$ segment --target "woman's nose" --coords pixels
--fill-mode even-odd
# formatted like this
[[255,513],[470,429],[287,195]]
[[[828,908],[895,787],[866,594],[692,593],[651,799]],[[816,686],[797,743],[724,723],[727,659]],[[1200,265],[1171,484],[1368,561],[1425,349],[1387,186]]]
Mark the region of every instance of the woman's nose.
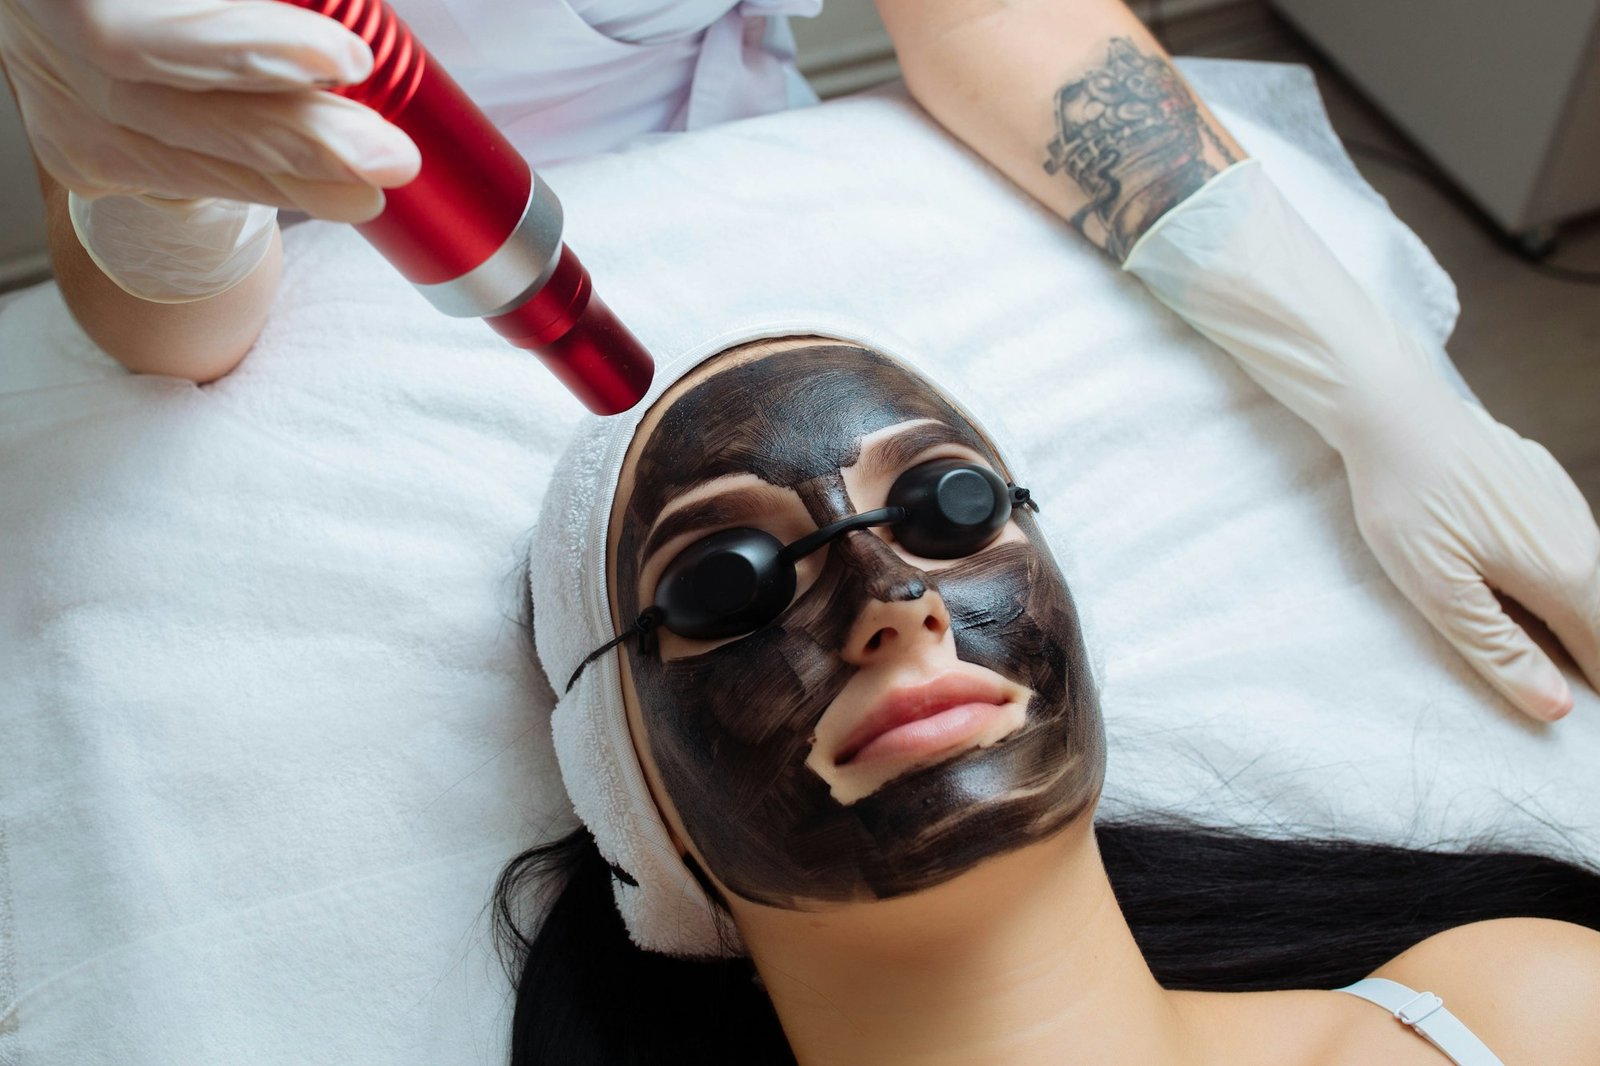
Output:
[[927,574],[907,563],[875,534],[863,531],[847,536],[847,564],[859,574],[865,594],[863,606],[847,634],[840,656],[852,665],[863,666],[890,656],[901,656],[924,645],[942,642],[950,630],[950,616],[941,596]]

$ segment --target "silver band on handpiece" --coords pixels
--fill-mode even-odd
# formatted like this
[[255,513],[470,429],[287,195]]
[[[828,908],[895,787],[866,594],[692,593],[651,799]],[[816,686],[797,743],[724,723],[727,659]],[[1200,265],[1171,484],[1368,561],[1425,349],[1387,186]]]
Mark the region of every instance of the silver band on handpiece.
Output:
[[534,172],[528,200],[520,221],[502,245],[479,265],[450,281],[414,286],[437,310],[454,317],[490,317],[511,311],[544,285],[553,273],[560,258],[563,217],[561,204],[548,186]]

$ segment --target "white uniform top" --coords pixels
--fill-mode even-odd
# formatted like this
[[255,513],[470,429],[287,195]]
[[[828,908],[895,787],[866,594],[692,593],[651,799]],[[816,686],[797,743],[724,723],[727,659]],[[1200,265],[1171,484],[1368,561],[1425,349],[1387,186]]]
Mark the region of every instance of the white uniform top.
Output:
[[420,40],[534,165],[610,150],[645,132],[692,129],[817,101],[795,67],[793,38],[785,16],[814,16],[823,0],[390,0]]

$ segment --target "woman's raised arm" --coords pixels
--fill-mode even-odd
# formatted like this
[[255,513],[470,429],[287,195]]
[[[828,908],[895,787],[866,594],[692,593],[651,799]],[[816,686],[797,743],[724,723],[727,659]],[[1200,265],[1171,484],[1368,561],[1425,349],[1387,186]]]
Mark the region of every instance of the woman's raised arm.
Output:
[[1229,354],[1260,386],[1313,426],[1344,460],[1358,525],[1379,563],[1400,591],[1477,671],[1521,711],[1543,721],[1559,718],[1573,706],[1571,691],[1555,664],[1498,602],[1495,590],[1514,598],[1546,622],[1596,688],[1600,690],[1600,533],[1586,501],[1547,451],[1494,420],[1446,379],[1436,340],[1412,335],[1342,263],[1281,193],[1264,167],[1244,154],[1187,88],[1156,43],[1119,0],[878,0],[913,95],[933,116],[1029,193],[1060,214],[1147,285],[1152,294]]

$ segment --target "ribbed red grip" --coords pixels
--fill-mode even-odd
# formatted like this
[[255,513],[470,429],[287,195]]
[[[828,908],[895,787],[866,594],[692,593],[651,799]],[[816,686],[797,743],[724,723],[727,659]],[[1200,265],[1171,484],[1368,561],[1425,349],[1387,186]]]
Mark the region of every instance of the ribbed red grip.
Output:
[[[330,90],[373,109],[408,134],[420,150],[422,165],[417,177],[402,187],[387,189],[385,211],[357,228],[410,282],[427,287],[452,282],[481,265],[504,246],[534,202],[532,170],[519,153],[421,45],[384,0],[280,0],[336,20],[363,39],[373,51],[375,69],[363,83]],[[593,293],[587,272],[562,244],[558,270],[518,307],[488,319],[491,326],[518,346],[534,349],[590,409],[604,414],[624,410],[641,398],[652,376],[653,363],[645,349]],[[530,264],[526,287],[535,284],[544,263]]]
[[401,187],[386,190],[386,208],[378,218],[357,228],[414,284],[429,285],[452,280],[477,266],[498,250],[515,228],[529,200],[533,179],[531,169],[494,125],[423,48],[384,0],[281,0],[336,20],[367,42],[374,55],[374,72],[362,83],[329,90],[374,109],[410,136],[421,153],[422,167],[416,179]]
[[338,94],[359,102],[391,119],[404,107],[421,83],[429,58],[413,37],[408,26],[398,18],[391,7],[381,0],[285,0],[291,3],[334,19],[359,36],[370,46],[374,59],[373,73],[359,85],[332,90]]

